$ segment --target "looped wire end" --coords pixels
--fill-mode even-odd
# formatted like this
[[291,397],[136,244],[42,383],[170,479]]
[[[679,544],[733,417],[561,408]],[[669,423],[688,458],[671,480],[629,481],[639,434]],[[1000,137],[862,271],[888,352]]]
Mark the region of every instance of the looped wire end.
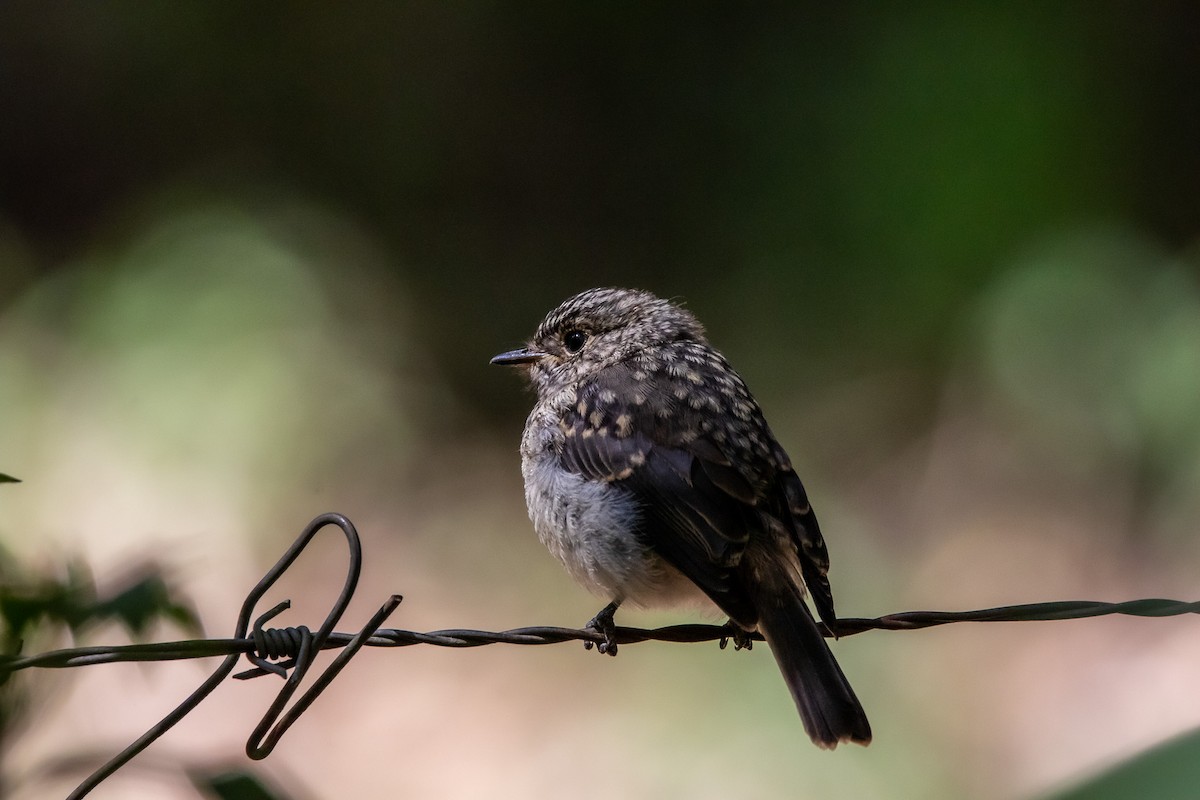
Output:
[[[314,518],[284,554],[248,594],[240,611],[234,636],[237,640],[246,640],[254,609],[263,596],[281,577],[320,530],[330,525],[340,528],[345,536],[349,552],[346,580],[341,591],[318,631],[314,634],[306,628],[264,629],[264,624],[291,606],[289,600],[280,603],[258,617],[254,624],[253,650],[244,653],[256,668],[238,676],[247,678],[271,672],[285,678],[284,684],[247,743],[246,751],[251,758],[260,759],[268,755],[287,729],[317,697],[399,604],[400,596],[392,596],[352,641],[314,682],[307,692],[288,710],[283,711],[352,598],[361,572],[362,550],[358,534],[350,520],[341,514],[327,513]],[[230,674],[242,652],[228,654],[220,666],[182,703],[128,747],[99,768],[76,788],[68,800],[81,798],[165,733],[199,704]],[[273,663],[268,659],[288,658],[284,663]]]

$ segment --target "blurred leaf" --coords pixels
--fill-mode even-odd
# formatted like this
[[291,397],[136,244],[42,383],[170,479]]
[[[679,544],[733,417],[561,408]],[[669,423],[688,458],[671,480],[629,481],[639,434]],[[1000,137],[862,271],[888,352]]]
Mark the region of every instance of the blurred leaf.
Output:
[[6,474],[0,472],[0,483],[18,483],[22,481]]
[[90,569],[81,561],[69,561],[64,568],[65,577],[36,576],[10,558],[0,554],[0,652],[17,652],[21,641],[61,624],[76,638],[89,626],[109,620],[119,621],[134,638],[143,636],[156,619],[166,619],[193,633],[200,632],[199,620],[191,608],[176,598],[156,565],[145,565],[107,597],[98,596]]
[[11,558],[5,557],[0,563],[0,640],[4,652],[17,652],[21,643],[40,626],[64,624],[72,630],[83,623],[88,615],[85,609],[94,596],[94,587],[86,570],[75,564],[68,565],[66,577],[58,579],[34,576]]
[[[69,561],[50,574],[42,574],[24,565],[0,547],[0,663],[21,651],[30,640],[33,648],[40,649],[61,639],[64,628],[76,639],[89,625],[117,619],[133,638],[143,637],[156,619],[167,619],[192,632],[200,631],[197,616],[189,606],[175,598],[159,567],[153,564],[142,565],[107,596],[99,596],[88,563],[78,559]],[[0,744],[14,738],[15,731],[37,717],[29,711],[45,706],[33,700],[30,681],[9,681],[13,674],[0,672]],[[271,798],[275,796],[264,791],[254,792],[236,785],[215,796],[235,798]]]
[[244,771],[230,771],[216,774],[202,774],[194,771],[190,776],[194,786],[205,795],[222,800],[286,800],[289,796],[273,787],[269,787],[258,777]]
[[199,632],[199,621],[194,610],[172,599],[170,590],[160,574],[156,572],[147,575],[111,597],[94,605],[93,616],[97,618],[111,617],[119,620],[134,637],[141,637],[157,618],[169,619],[192,633]]
[[1048,800],[1140,800],[1145,797],[1160,800],[1182,800],[1195,797],[1200,783],[1200,730],[1157,746],[1110,770],[1064,793],[1054,795]]

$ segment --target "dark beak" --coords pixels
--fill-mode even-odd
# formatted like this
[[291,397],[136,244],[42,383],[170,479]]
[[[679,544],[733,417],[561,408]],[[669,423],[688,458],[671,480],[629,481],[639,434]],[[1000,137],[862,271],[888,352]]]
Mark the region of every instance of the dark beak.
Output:
[[544,357],[546,353],[527,348],[521,348],[496,355],[489,362],[495,365],[516,366],[525,365],[535,362]]

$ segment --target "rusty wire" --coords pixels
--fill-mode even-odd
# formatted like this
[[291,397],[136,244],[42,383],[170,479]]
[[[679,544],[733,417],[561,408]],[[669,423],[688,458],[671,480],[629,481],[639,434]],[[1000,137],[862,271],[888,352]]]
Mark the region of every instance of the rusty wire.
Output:
[[[402,647],[422,644],[463,649],[493,644],[546,645],[578,640],[589,646],[606,641],[597,630],[544,626],[526,627],[497,632],[467,629],[446,629],[426,633],[380,627],[403,599],[392,594],[359,632],[352,634],[332,631],[354,594],[361,570],[362,548],[356,529],[344,515],[329,513],[316,517],[246,597],[232,638],[68,648],[23,657],[0,656],[0,683],[19,670],[70,668],[104,663],[164,661],[226,656],[220,666],[184,701],[138,739],[99,768],[75,789],[68,800],[81,798],[179,722],[229,676],[241,655],[255,666],[233,676],[237,680],[275,674],[285,682],[246,743],[246,754],[254,760],[267,757],[285,733],[362,647]],[[1200,613],[1200,603],[1161,599],[1142,599],[1124,602],[1063,601],[954,612],[936,611],[901,612],[874,618],[844,618],[836,621],[836,632],[824,627],[825,636],[848,636],[872,630],[911,630],[961,622],[1011,622],[1077,619],[1116,614],[1140,617],[1163,617]],[[279,579],[318,532],[328,526],[338,527],[345,536],[349,553],[346,581],[335,603],[316,634],[306,627],[268,628],[264,625],[290,606],[286,600],[249,621],[260,599]],[[761,640],[761,635],[736,632],[726,625],[689,624],[647,629],[617,626],[614,633],[617,645],[651,641],[694,643],[717,641],[723,649],[731,638],[739,645]],[[340,648],[338,655],[291,706],[287,707],[319,651]]]

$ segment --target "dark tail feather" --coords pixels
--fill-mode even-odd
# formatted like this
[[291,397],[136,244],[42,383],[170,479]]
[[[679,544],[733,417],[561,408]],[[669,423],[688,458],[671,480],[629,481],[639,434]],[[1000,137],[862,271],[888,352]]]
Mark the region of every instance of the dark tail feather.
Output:
[[759,628],[767,641],[798,709],[806,731],[816,745],[832,750],[839,742],[850,741],[864,745],[871,741],[871,730],[865,712],[822,635],[798,588],[788,580],[783,588],[764,589],[756,599],[760,617]]

